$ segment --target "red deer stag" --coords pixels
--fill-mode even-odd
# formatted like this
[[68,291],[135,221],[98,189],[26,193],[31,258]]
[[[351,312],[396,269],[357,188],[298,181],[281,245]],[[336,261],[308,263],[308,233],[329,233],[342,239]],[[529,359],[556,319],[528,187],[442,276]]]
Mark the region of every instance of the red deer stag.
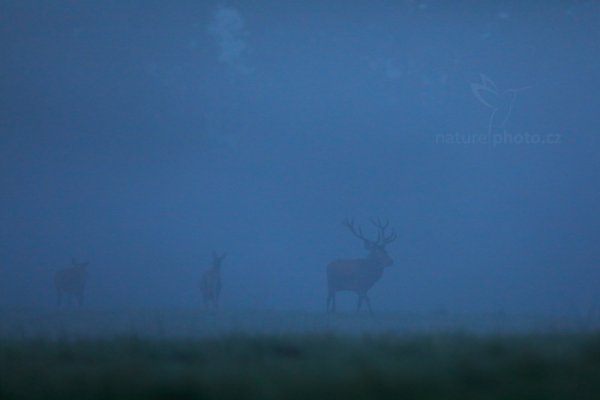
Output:
[[212,254],[213,259],[211,268],[204,272],[201,279],[201,291],[205,306],[217,309],[218,307],[221,288],[221,279],[220,274],[221,264],[226,255],[226,254],[219,256],[214,250]]
[[360,311],[363,301],[367,303],[368,311],[372,313],[370,300],[366,293],[382,276],[384,268],[392,265],[393,261],[387,253],[385,247],[397,238],[394,230],[387,236],[386,229],[390,223],[383,224],[380,220],[372,221],[378,231],[376,240],[372,241],[364,237],[361,228],[355,229],[354,221],[346,218],[343,223],[353,235],[362,240],[369,253],[367,258],[357,259],[340,259],[332,261],[327,267],[327,281],[328,285],[327,312],[335,312],[336,306],[336,292],[341,291],[352,291],[358,295],[357,312]]
[[72,303],[73,299],[75,299],[80,307],[83,303],[85,286],[87,278],[87,268],[88,262],[79,262],[73,258],[71,266],[56,271],[54,278],[54,282],[57,293],[57,305],[60,306],[62,301],[63,294],[65,294],[69,303]]

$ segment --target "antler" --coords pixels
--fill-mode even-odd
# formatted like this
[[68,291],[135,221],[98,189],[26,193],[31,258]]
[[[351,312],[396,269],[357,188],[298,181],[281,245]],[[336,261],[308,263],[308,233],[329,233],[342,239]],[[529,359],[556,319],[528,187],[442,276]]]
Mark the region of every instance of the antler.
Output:
[[394,241],[397,237],[394,228],[391,232],[387,237],[385,231],[389,225],[389,221],[382,223],[378,217],[376,220],[372,219],[370,220],[375,226],[378,230],[378,238],[376,243],[382,246],[384,246]]
[[354,223],[354,219],[350,219],[346,217],[342,223],[345,226],[350,230],[353,235],[362,240],[367,244],[375,244],[378,242],[374,242],[366,238],[363,233],[361,227],[355,228]]
[[390,243],[394,241],[397,237],[394,229],[393,228],[389,235],[386,235],[386,230],[389,225],[389,220],[384,223],[378,218],[376,219],[371,219],[371,221],[377,229],[377,239],[374,241],[367,239],[364,235],[360,226],[356,229],[354,225],[354,219],[345,218],[342,224],[348,228],[353,234],[355,236],[365,242],[365,244],[372,245],[385,246]]

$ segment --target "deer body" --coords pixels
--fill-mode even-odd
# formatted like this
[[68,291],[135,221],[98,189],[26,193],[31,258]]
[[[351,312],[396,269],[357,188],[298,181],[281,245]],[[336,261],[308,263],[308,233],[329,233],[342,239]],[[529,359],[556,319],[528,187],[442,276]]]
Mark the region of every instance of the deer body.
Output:
[[352,291],[358,294],[367,292],[383,275],[383,267],[368,259],[355,259],[353,260],[336,260],[331,262],[327,268],[328,286],[330,290],[341,291]]
[[54,282],[57,293],[57,305],[60,306],[62,302],[63,295],[66,295],[69,303],[72,303],[75,298],[79,306],[83,305],[85,287],[87,279],[87,262],[82,263],[72,260],[72,266],[57,270],[54,276]]
[[203,300],[206,307],[218,308],[221,289],[221,278],[220,274],[221,262],[225,258],[225,254],[219,256],[213,252],[213,260],[211,268],[205,271],[202,276],[201,281],[200,288]]
[[383,275],[384,268],[392,265],[393,261],[386,252],[385,246],[393,241],[396,237],[395,232],[386,237],[385,231],[387,224],[383,225],[379,222],[375,223],[378,229],[378,237],[376,241],[371,241],[365,238],[361,229],[355,229],[353,222],[345,220],[344,224],[354,235],[363,240],[365,247],[369,252],[368,257],[359,259],[340,259],[330,262],[327,267],[327,285],[328,289],[327,304],[327,312],[335,312],[336,306],[335,296],[338,291],[349,291],[354,292],[358,295],[357,311],[359,311],[364,301],[367,305],[369,312],[372,312],[371,307],[370,300],[367,294],[370,289]]

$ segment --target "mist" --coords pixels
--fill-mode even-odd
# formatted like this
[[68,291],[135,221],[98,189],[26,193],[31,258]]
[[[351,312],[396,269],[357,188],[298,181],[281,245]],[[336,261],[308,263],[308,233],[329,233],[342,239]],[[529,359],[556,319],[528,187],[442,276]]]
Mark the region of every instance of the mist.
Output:
[[[386,248],[394,262],[369,292],[374,312],[406,312],[582,314],[600,305],[600,192],[599,85],[600,4],[582,1],[423,1],[324,2],[159,2],[3,1],[0,8],[0,307],[56,308],[53,276],[74,258],[89,262],[84,308],[202,308],[199,277],[210,266],[212,250],[223,254],[221,308],[225,310],[298,310],[325,313],[326,267],[331,260],[366,257],[362,243],[341,224],[345,217],[353,218],[369,238],[377,236],[371,218],[389,221],[398,238]],[[357,296],[351,293],[338,294],[339,310],[354,311]]]

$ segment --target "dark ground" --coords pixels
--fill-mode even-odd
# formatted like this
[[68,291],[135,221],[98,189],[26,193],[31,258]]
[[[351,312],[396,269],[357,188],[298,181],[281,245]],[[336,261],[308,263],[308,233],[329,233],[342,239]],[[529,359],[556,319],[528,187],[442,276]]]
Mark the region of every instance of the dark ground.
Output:
[[180,399],[191,398],[214,399],[360,399],[390,398],[399,399],[597,399],[600,394],[600,337],[593,326],[577,325],[565,321],[504,316],[398,315],[338,315],[333,317],[306,313],[233,313],[208,314],[195,311],[98,312],[76,311],[47,312],[27,310],[4,311],[0,320],[0,399]]

